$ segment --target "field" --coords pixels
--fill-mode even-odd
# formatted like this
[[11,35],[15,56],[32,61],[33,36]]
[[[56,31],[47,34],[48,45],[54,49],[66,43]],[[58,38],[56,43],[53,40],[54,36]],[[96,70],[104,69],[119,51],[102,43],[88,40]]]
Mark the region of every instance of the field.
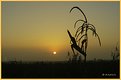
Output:
[[78,63],[72,62],[20,62],[13,61],[9,62],[2,62],[2,76],[3,80],[5,78],[119,78],[119,61],[88,61],[85,63],[80,63],[76,62]]

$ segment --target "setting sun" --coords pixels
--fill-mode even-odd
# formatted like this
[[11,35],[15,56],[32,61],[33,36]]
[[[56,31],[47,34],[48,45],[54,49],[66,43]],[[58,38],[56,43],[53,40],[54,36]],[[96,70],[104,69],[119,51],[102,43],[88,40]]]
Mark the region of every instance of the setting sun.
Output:
[[53,53],[54,54],[56,54],[55,50]]

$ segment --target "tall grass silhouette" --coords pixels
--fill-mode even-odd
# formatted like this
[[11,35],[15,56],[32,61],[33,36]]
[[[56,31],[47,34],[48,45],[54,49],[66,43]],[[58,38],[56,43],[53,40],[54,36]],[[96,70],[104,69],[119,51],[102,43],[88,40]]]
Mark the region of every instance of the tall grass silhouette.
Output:
[[119,49],[118,42],[114,50],[114,51],[111,52],[111,56],[113,61],[118,60],[120,56],[120,55],[119,51],[120,53]]
[[[70,13],[75,9],[78,9],[84,17],[84,20],[82,19],[77,20],[74,25],[74,29],[75,28],[77,27],[77,28],[76,32],[74,37],[73,38],[71,34],[68,29],[67,31],[70,37],[72,42],[71,47],[74,54],[75,55],[74,49],[72,48],[74,48],[84,56],[84,61],[86,62],[87,49],[88,43],[88,31],[91,30],[93,35],[94,36],[98,38],[99,44],[101,47],[101,43],[100,38],[97,33],[96,30],[95,26],[92,24],[88,23],[88,21],[86,15],[84,13],[79,7],[75,6],[76,7],[71,8]],[[82,23],[78,28],[77,26],[77,24],[78,22],[82,22]]]

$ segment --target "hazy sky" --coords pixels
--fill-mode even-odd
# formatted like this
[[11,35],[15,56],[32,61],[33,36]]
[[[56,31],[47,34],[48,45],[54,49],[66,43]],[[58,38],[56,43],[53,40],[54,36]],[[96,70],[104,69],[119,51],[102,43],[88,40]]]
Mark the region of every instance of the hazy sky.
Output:
[[[102,46],[100,48],[97,38],[93,37],[91,32],[89,32],[89,42],[87,52],[87,60],[90,60],[95,58],[100,59],[111,59],[111,52],[119,41],[119,37],[120,31],[119,32],[120,27],[119,22],[120,17],[118,16],[120,15],[119,10],[120,4],[119,6],[120,1],[110,2],[59,2],[47,2],[41,1],[39,2],[2,2],[2,59],[3,61],[10,60],[33,61],[43,61],[47,60],[50,61],[67,60],[67,55],[68,51],[72,54],[73,54],[70,47],[70,41],[69,37],[67,33],[67,29],[74,35],[76,30],[73,26],[75,21],[81,18],[82,19],[84,18],[79,11],[75,9],[72,13],[69,13],[70,9],[75,6],[77,6],[81,8],[86,15],[88,19],[88,22],[94,25],[95,25],[97,32],[101,39]],[[53,55],[53,51],[55,51],[58,53],[55,55]]]

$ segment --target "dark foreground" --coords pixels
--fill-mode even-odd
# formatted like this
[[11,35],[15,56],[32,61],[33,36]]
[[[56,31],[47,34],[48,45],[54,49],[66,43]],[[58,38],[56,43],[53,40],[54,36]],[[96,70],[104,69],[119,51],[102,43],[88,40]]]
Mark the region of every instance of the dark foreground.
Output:
[[2,62],[2,78],[119,78],[119,61],[113,61],[115,62],[111,61],[89,61],[86,63],[77,63],[61,62]]

